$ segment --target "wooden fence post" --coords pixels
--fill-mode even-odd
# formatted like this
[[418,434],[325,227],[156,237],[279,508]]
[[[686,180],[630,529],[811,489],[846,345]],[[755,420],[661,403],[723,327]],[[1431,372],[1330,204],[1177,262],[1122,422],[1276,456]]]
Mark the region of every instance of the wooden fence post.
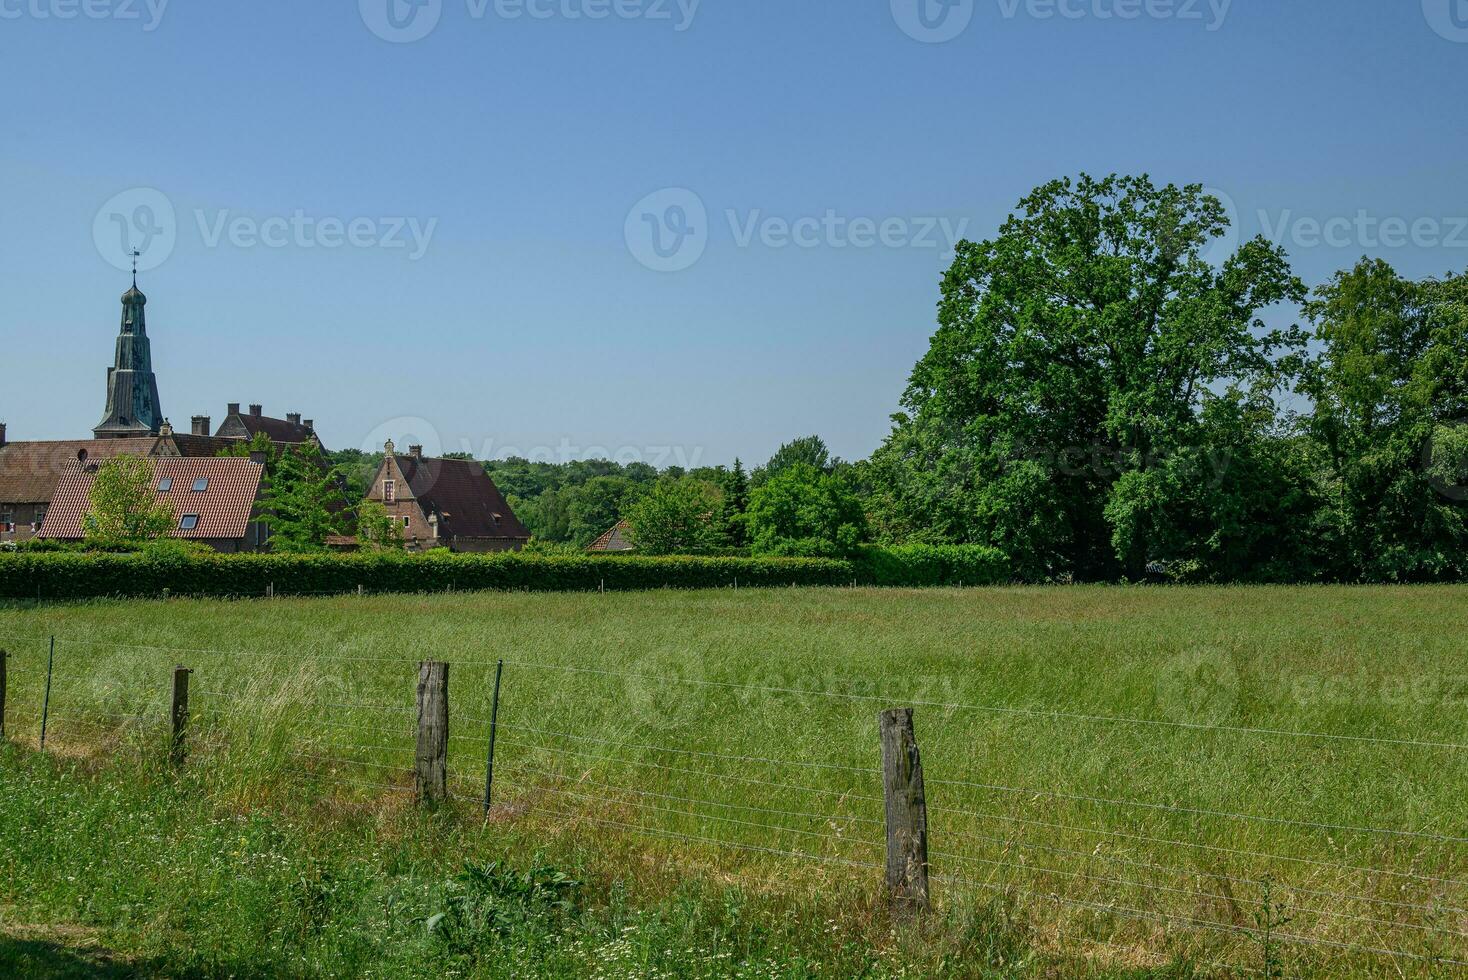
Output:
[[421,661],[417,691],[418,724],[415,758],[415,789],[418,802],[434,805],[443,801],[447,795],[448,697],[448,664],[443,662]]
[[929,904],[927,816],[923,775],[911,708],[884,710],[879,717],[886,828],[886,888],[895,909],[903,914],[926,910]]
[[5,718],[7,683],[7,666],[8,652],[0,647],[0,740],[5,739]]
[[170,763],[176,767],[181,766],[186,759],[186,740],[189,717],[189,677],[192,672],[188,667],[176,666],[173,673],[171,720]]

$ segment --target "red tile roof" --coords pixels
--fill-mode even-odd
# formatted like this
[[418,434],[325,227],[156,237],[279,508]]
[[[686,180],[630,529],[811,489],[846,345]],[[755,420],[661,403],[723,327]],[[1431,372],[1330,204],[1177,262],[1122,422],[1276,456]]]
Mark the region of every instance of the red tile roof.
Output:
[[587,551],[596,552],[617,552],[635,550],[635,545],[631,537],[631,528],[629,522],[622,520],[606,531],[587,547]]
[[407,481],[412,494],[427,513],[438,512],[441,520],[439,532],[442,538],[529,539],[530,534],[514,515],[508,503],[479,462],[469,460],[424,458],[408,455],[395,455],[394,460]]
[[0,448],[0,503],[47,503],[53,500],[56,488],[63,475],[76,468],[80,452],[85,452],[87,460],[94,462],[104,460],[120,454],[151,455],[160,437],[147,436],[143,437],[52,441],[25,441],[8,443]]
[[[157,499],[166,501],[174,511],[175,524],[171,537],[189,539],[241,539],[245,537],[260,487],[264,467],[245,458],[171,458],[148,459],[154,470],[153,483]],[[96,476],[94,467],[73,466],[61,479],[38,536],[44,538],[75,540],[83,537],[83,518],[90,509],[89,496]],[[177,525],[185,515],[198,515],[197,527],[184,531]],[[208,478],[207,490],[194,492],[193,485],[200,478]],[[172,480],[171,489],[164,493],[156,489],[166,477]]]

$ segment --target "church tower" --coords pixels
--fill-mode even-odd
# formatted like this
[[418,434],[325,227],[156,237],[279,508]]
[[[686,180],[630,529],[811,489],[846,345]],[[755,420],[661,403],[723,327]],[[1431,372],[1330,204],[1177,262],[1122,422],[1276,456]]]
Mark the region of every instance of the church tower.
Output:
[[158,433],[163,422],[157,384],[151,362],[150,342],[146,334],[145,313],[146,297],[137,287],[135,269],[132,286],[122,297],[122,323],[116,345],[114,366],[108,369],[106,410],[103,419],[93,431],[96,438],[143,436]]

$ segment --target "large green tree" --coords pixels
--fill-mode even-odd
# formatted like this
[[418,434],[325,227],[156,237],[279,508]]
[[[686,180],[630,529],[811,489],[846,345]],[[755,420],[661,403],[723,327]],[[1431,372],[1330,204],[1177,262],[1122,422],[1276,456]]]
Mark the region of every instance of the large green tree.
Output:
[[724,545],[724,533],[720,523],[725,496],[715,483],[693,477],[677,478],[664,478],[628,507],[624,515],[631,527],[633,540],[640,551],[653,555],[696,552]]
[[1235,556],[1250,547],[1230,537],[1270,518],[1266,505],[1230,496],[1230,473],[1242,448],[1250,466],[1269,467],[1277,461],[1256,447],[1274,415],[1271,397],[1298,367],[1302,331],[1266,329],[1259,312],[1275,303],[1303,299],[1304,286],[1291,274],[1283,251],[1258,237],[1214,265],[1206,252],[1229,229],[1224,207],[1198,186],[1157,186],[1146,176],[1054,180],[1030,193],[992,241],[961,242],[942,284],[938,329],[911,376],[892,434],[872,462],[873,510],[884,536],[991,544],[1011,555],[1019,572],[1031,578],[1142,576],[1151,563],[1210,550]]
[[816,434],[798,438],[781,445],[766,464],[755,469],[750,479],[751,487],[758,487],[795,464],[804,464],[823,471],[828,471],[834,463],[829,450],[823,439]]
[[270,546],[272,551],[303,552],[323,550],[327,536],[343,533],[348,519],[344,477],[325,457],[317,443],[309,441],[273,452],[273,462],[267,463],[266,484],[261,494],[260,508],[270,527]]
[[94,544],[111,545],[135,544],[156,540],[169,534],[175,528],[175,514],[167,503],[158,499],[153,486],[154,468],[151,460],[123,453],[99,464],[89,496],[89,509],[83,519],[83,532],[87,541]]
[[1460,578],[1468,573],[1468,486],[1463,483],[1468,447],[1468,276],[1413,283],[1399,276],[1387,262],[1365,260],[1318,289],[1306,309],[1321,347],[1301,386],[1315,404],[1309,428],[1327,456],[1328,536],[1335,548],[1338,577],[1401,581]]
[[797,461],[752,491],[746,517],[747,530],[753,553],[760,555],[781,555],[816,557],[849,555],[866,538],[867,526],[861,502],[843,481],[806,463]]

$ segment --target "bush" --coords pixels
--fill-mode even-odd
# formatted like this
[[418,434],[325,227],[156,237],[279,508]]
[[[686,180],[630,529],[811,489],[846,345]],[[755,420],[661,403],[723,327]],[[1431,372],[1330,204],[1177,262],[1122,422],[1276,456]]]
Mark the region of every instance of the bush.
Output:
[[372,592],[417,592],[490,589],[544,591],[584,591],[600,589],[701,588],[730,586],[828,585],[851,583],[854,571],[848,562],[822,560],[521,554],[455,554],[444,551],[413,555],[390,552],[345,554],[191,554],[178,551],[152,550],[136,553],[20,553],[0,555],[0,598],[83,598],[113,596],[159,596],[166,590],[178,595],[261,596],[271,587],[276,594],[349,593],[360,587]]
[[912,545],[885,549],[868,546],[855,560],[822,559],[507,553],[456,554],[441,550],[420,555],[389,552],[345,554],[217,554],[162,547],[131,553],[0,553],[0,597],[62,599],[177,595],[238,596],[322,594],[354,593],[359,586],[371,592],[426,592],[451,590],[593,591],[598,589],[713,588],[732,586],[847,585],[854,581],[880,586],[981,585],[1008,580],[1008,561],[1002,553],[985,547]]
[[1007,556],[998,549],[980,545],[941,545],[909,544],[892,547],[864,547],[855,561],[859,579],[869,584],[884,586],[916,586],[991,585],[1010,581],[1011,567]]

